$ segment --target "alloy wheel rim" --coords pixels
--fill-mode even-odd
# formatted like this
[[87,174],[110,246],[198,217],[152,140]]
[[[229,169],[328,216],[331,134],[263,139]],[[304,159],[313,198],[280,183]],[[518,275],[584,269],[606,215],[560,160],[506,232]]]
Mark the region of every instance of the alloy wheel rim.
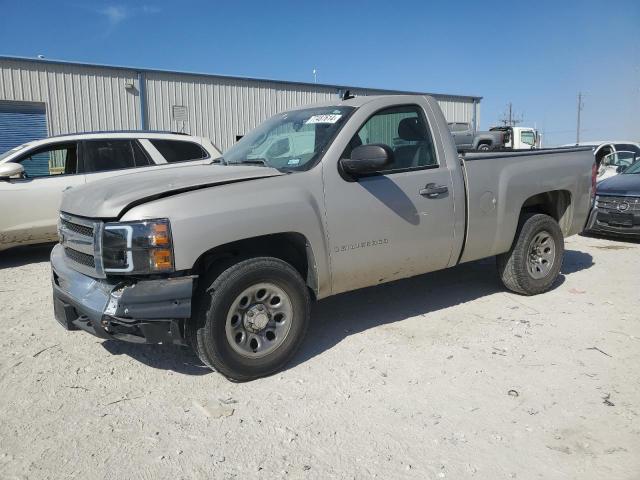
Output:
[[539,279],[546,277],[554,265],[556,253],[555,243],[550,233],[546,231],[539,231],[533,238],[529,245],[527,261],[527,269],[532,278]]
[[248,287],[235,298],[228,312],[225,324],[225,331],[228,342],[235,352],[246,358],[260,358],[272,352],[282,345],[289,333],[293,317],[293,307],[290,297],[281,287],[269,282],[261,282]]

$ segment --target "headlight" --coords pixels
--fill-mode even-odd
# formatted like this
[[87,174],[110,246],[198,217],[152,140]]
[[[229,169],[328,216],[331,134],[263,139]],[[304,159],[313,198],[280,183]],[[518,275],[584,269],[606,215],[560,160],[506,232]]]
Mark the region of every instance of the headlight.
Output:
[[131,274],[142,274],[170,272],[174,270],[173,251],[170,224],[168,219],[159,219],[137,222],[107,223],[104,228],[102,243],[102,252],[103,266],[105,273]]

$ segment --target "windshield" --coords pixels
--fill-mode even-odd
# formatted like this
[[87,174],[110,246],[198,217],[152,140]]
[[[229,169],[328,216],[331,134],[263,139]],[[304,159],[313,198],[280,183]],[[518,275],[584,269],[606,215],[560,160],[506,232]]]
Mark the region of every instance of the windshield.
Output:
[[19,151],[27,147],[30,144],[24,144],[13,148],[1,154],[0,155],[0,161],[1,161]]
[[261,124],[245,136],[222,156],[226,164],[246,164],[263,165],[279,169],[292,170],[304,170],[311,167],[343,125],[354,108],[329,106],[297,110],[278,114]]

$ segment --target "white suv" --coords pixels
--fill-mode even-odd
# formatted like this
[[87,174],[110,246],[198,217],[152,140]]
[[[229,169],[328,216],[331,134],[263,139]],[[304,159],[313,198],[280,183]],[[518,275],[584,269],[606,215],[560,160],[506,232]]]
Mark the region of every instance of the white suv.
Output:
[[0,156],[0,250],[19,245],[50,242],[57,239],[56,228],[61,197],[64,190],[102,178],[140,171],[148,167],[171,168],[188,163],[207,163],[220,156],[220,152],[208,139],[181,134],[140,131],[119,131],[66,135],[30,142],[11,149]]

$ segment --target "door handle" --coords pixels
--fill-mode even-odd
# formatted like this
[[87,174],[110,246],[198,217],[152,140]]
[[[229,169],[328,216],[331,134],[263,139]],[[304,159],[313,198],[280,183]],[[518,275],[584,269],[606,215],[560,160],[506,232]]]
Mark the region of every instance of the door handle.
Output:
[[448,187],[445,185],[437,185],[434,183],[429,183],[424,188],[419,191],[420,195],[425,196],[429,198],[435,198],[440,195],[448,192]]

